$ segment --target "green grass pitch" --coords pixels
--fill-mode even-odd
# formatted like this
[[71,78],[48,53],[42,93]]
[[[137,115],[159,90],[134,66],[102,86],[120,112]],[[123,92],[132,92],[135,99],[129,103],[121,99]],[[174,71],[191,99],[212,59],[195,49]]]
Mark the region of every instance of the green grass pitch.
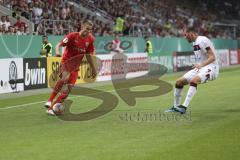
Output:
[[[137,103],[135,107],[130,107],[118,97],[119,101],[118,106],[112,111],[98,118],[87,121],[67,122],[51,116],[47,116],[43,107],[43,101],[47,99],[49,94],[42,94],[23,97],[0,100],[0,160],[71,160],[161,160],[188,160],[193,159],[197,160],[210,159],[226,160],[239,159],[240,154],[240,67],[229,68],[221,71],[218,79],[214,81],[198,87],[198,91],[190,105],[191,109],[191,119],[182,119],[178,120],[170,119],[166,119],[147,121],[126,120],[121,118],[124,114],[147,113],[155,113],[162,112],[172,105],[173,91],[161,96],[148,98],[138,98]],[[72,112],[76,113],[88,111],[96,107],[102,101],[87,97],[73,98],[73,102]],[[174,80],[182,74],[178,73],[163,76],[161,79],[168,81],[174,84]],[[106,91],[114,90],[112,84],[107,84],[103,86],[96,86],[95,89]],[[144,86],[133,89],[137,90],[148,90],[154,88],[150,86]],[[15,108],[3,109],[9,106],[21,105],[21,104],[34,103],[28,106],[23,105]],[[183,90],[185,95],[188,87]],[[114,91],[111,94],[118,96]]]

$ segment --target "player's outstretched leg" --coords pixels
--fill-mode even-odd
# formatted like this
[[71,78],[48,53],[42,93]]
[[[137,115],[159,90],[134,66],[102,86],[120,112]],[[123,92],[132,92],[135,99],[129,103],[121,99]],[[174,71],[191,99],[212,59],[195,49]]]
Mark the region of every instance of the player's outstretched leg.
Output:
[[190,81],[190,85],[185,99],[184,103],[176,108],[177,112],[181,113],[182,114],[186,113],[187,108],[189,105],[192,99],[196,93],[197,91],[197,83],[198,85],[201,81],[200,77],[197,76],[195,77]]
[[56,84],[53,90],[50,95],[49,99],[48,100],[45,104],[45,107],[48,108],[52,105],[52,102],[56,96],[61,90],[64,84],[64,82],[61,78]]
[[185,100],[183,104],[177,107],[175,112],[178,112],[182,114],[186,113],[187,107],[188,107],[190,102],[196,93],[197,89],[197,83],[193,82],[190,82],[190,86],[186,96]]
[[188,91],[184,102],[182,106],[181,104],[180,108],[179,106],[181,113],[185,113],[187,108],[189,105],[189,104],[196,93],[197,91],[197,84],[201,82],[201,79],[197,76],[190,82],[190,86]]
[[164,112],[177,112],[177,107],[180,105],[181,101],[181,95],[184,85],[188,84],[187,80],[184,78],[182,77],[176,81],[174,93],[174,105],[169,109]]
[[52,106],[57,103],[63,103],[64,101],[68,96],[72,89],[73,85],[71,84],[67,84],[67,89],[66,89],[61,93],[53,104]]
[[48,100],[45,104],[44,106],[47,108],[48,108],[53,105],[52,104],[52,103],[57,94],[60,92],[64,84],[68,81],[70,73],[66,72],[64,72],[60,74],[60,78],[62,78],[58,80],[53,90],[50,95],[49,99]]
[[72,84],[67,84],[67,89],[63,90],[62,92],[58,97],[54,103],[52,103],[51,107],[48,108],[46,112],[47,114],[51,115],[55,115],[54,111],[53,110],[53,106],[57,103],[63,103],[64,101],[68,96],[71,91],[71,90],[73,86]]
[[46,112],[48,113],[46,114],[51,114],[51,116],[53,112],[54,114],[53,110],[53,106],[57,103],[63,103],[64,101],[68,96],[72,89],[75,84],[78,77],[78,71],[74,71],[73,73],[72,71],[70,75],[69,75],[66,87],[66,89],[62,91],[62,92],[58,97],[55,102],[51,105]]

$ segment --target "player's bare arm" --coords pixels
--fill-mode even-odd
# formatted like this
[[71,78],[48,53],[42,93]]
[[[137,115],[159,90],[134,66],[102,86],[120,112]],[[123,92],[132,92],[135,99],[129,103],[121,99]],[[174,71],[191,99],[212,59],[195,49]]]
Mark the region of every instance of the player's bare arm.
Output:
[[60,41],[56,46],[55,48],[56,52],[56,56],[61,56],[60,51],[60,47],[64,46],[63,45]]
[[91,54],[86,54],[86,58],[88,62],[89,63],[91,68],[92,68],[92,73],[94,78],[95,78],[97,74],[96,69],[94,63],[93,57],[93,53],[89,53]]
[[207,52],[208,59],[201,64],[195,64],[194,67],[195,68],[199,70],[201,68],[215,61],[216,58],[211,48],[209,47],[206,48]]

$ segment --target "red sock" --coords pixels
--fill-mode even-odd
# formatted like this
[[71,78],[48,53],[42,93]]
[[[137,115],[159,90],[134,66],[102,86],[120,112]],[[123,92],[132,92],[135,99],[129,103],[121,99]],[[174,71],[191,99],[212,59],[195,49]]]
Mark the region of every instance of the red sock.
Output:
[[57,103],[61,103],[68,97],[68,93],[64,92],[62,92],[58,97],[56,101],[54,102]]
[[73,86],[74,85],[69,85],[68,83],[67,88],[67,89],[62,92],[58,97],[54,103],[52,103],[52,106],[48,109],[52,109],[55,104],[58,103],[63,103],[64,101],[68,96],[71,91],[71,90]]
[[51,94],[49,99],[47,100],[52,102],[54,98],[55,98],[58,93],[59,92],[57,92],[53,90]]
[[52,102],[53,100],[56,96],[61,90],[64,84],[64,81],[63,80],[59,80],[56,84],[51,94],[49,99],[47,100]]
[[67,89],[62,92],[58,97],[56,101],[56,103],[62,103],[68,96],[72,89],[73,85],[69,84],[67,84]]
[[55,103],[52,103],[51,107],[49,107],[49,110],[53,108],[53,106],[57,103],[63,103],[63,101],[67,98],[68,94],[69,93],[63,92],[57,97],[59,98],[55,99],[57,100],[53,102]]

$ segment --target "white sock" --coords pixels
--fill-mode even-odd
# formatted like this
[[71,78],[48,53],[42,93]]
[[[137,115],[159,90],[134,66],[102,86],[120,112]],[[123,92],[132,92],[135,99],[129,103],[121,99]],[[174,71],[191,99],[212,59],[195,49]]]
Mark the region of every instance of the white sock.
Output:
[[174,93],[174,107],[178,107],[180,105],[181,99],[181,93],[183,89],[184,88],[175,88]]
[[195,94],[197,90],[197,87],[195,86],[190,85],[189,89],[187,93],[187,95],[183,104],[183,106],[188,107],[189,104]]

